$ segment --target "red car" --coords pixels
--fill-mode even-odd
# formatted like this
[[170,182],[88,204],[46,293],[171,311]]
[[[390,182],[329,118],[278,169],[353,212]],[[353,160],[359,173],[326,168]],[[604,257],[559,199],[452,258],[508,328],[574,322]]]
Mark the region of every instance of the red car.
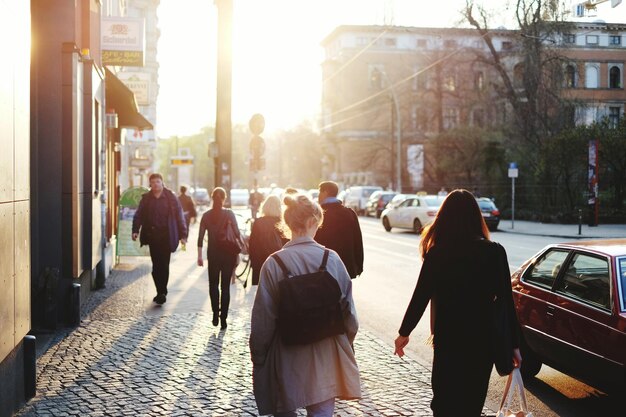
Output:
[[515,271],[512,276],[513,296],[522,331],[522,373],[526,376],[536,376],[543,363],[570,375],[591,382],[626,382],[626,239],[583,241],[549,245]]

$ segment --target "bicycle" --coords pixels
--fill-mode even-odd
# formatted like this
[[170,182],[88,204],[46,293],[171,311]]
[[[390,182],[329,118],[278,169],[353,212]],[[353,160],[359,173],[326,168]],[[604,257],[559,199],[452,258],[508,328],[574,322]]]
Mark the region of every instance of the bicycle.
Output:
[[251,264],[249,252],[249,241],[253,220],[252,218],[246,219],[242,226],[239,220],[243,220],[243,215],[237,214],[238,225],[242,239],[243,246],[242,251],[239,255],[239,262],[236,267],[234,273],[237,279],[242,283],[244,288],[246,288],[251,269]]

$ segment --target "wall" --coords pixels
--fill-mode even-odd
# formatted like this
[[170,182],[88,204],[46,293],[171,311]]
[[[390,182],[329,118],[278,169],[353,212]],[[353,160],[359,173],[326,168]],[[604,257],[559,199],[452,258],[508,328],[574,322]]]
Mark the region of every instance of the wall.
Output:
[[0,325],[0,416],[8,416],[24,400],[22,339],[30,329],[30,240],[29,133],[29,113],[30,17],[29,2],[21,0],[0,0],[0,48],[5,58],[0,65],[0,147],[0,228],[2,234],[0,241]]

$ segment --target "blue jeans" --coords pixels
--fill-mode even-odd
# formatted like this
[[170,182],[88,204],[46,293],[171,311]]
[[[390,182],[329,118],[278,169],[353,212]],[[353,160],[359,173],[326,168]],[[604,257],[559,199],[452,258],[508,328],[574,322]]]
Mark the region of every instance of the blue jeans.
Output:
[[[335,398],[330,399],[316,404],[306,406],[307,413],[307,417],[332,417],[333,415],[335,404]],[[288,412],[283,412],[274,414],[275,417],[297,417],[297,410],[293,410]]]

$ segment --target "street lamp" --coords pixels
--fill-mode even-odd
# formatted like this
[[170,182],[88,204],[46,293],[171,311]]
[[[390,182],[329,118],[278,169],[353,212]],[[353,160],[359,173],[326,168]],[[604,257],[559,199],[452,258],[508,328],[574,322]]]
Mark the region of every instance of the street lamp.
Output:
[[401,146],[401,118],[398,98],[395,92],[393,82],[392,84],[387,74],[384,70],[377,68],[376,70],[384,77],[389,87],[391,94],[395,110],[396,120],[396,181],[396,192],[402,192],[401,167],[401,157],[402,153]]

